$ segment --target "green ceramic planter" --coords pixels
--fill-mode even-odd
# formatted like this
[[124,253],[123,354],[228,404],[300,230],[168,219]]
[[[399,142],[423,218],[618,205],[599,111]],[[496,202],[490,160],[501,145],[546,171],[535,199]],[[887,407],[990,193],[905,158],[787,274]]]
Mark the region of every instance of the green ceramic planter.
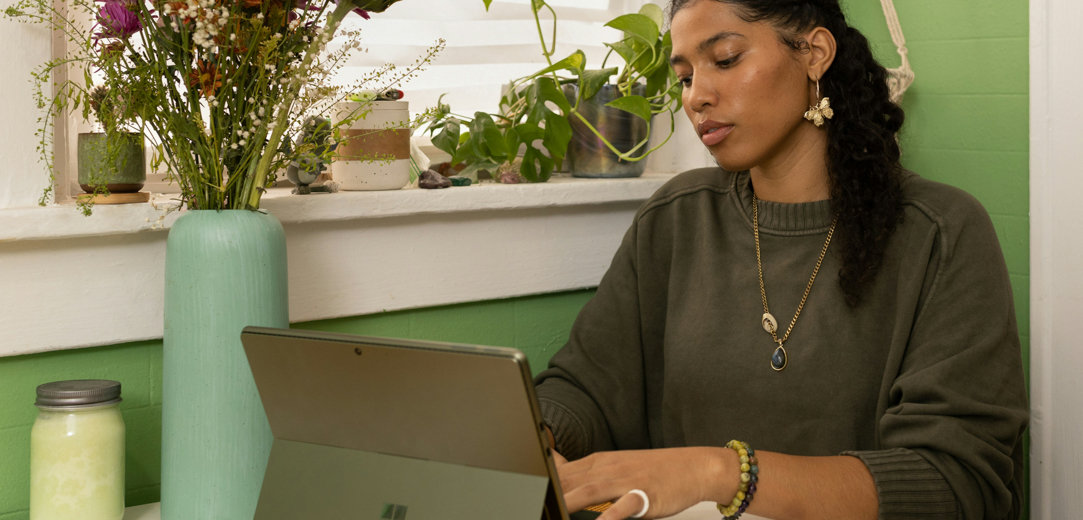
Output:
[[180,217],[173,225],[167,238],[163,369],[162,468],[162,520],[203,520],[252,519],[273,438],[239,337],[242,329],[249,325],[285,327],[289,326],[285,235],[281,224],[270,214],[243,210],[194,210]]
[[144,186],[146,179],[143,136],[139,133],[125,133],[116,134],[96,133],[80,133],[77,140],[78,182],[81,188],[88,193],[94,193],[96,187],[104,185],[110,193],[136,193]]

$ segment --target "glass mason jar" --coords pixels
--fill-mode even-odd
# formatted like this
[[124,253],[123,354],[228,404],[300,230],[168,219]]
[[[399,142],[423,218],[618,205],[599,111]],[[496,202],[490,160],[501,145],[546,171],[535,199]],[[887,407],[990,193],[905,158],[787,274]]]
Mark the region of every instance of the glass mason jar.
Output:
[[73,380],[47,383],[38,387],[35,405],[40,409],[31,431],[30,520],[122,520],[124,513],[124,468],[125,428],[119,408],[121,386],[119,382],[104,380]]

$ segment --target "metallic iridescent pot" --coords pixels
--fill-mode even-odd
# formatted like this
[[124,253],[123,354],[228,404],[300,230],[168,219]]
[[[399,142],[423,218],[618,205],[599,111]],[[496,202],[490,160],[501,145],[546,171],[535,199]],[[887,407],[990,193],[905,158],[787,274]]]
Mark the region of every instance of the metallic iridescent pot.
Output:
[[[571,117],[572,136],[565,159],[565,165],[574,177],[607,178],[638,177],[643,173],[646,161],[642,160],[633,162],[619,159],[604,143],[601,139],[576,117]],[[580,103],[579,111],[614,147],[623,152],[630,150],[648,136],[648,124],[642,119],[624,111],[604,106],[622,95],[615,85],[607,84],[593,97]],[[577,85],[564,85],[564,94],[574,104]],[[633,93],[642,95],[644,86],[633,87]],[[645,145],[636,152],[635,156],[640,156],[648,149]]]

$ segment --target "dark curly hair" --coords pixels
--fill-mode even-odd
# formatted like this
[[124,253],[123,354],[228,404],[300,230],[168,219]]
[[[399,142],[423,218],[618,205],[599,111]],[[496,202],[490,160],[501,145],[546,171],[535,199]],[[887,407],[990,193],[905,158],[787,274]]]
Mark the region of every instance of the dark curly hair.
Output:
[[[896,137],[904,121],[903,109],[890,100],[886,69],[875,60],[865,37],[847,23],[837,0],[796,1],[792,0],[710,0],[734,6],[742,19],[748,22],[768,22],[777,29],[782,41],[797,52],[808,52],[808,43],[798,35],[815,27],[824,27],[833,34],[837,42],[836,58],[819,82],[822,95],[830,98],[835,117],[826,124],[828,139],[827,159],[832,207],[838,216],[837,234],[838,252],[842,261],[839,283],[849,305],[853,307],[860,303],[863,289],[875,276],[881,264],[888,240],[902,217],[902,208],[900,152]],[[670,0],[668,11],[670,20],[680,9],[697,0]]]

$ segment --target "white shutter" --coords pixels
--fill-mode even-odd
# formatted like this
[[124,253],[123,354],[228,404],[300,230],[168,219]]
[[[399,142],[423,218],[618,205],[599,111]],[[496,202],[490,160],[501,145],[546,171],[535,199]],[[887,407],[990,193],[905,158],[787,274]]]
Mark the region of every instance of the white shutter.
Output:
[[[362,44],[368,52],[358,54],[342,72],[343,78],[354,78],[385,63],[410,64],[438,38],[446,39],[446,48],[416,79],[399,87],[404,91],[412,113],[417,114],[434,105],[441,94],[454,112],[470,116],[476,111],[496,112],[503,83],[537,71],[546,66],[537,29],[528,0],[494,0],[487,13],[481,0],[401,0],[383,13],[373,13],[370,20],[352,16],[346,20],[350,28],[360,29]],[[619,40],[620,33],[602,25],[620,14],[638,11],[644,0],[548,0],[558,15],[556,51],[551,60],[558,61],[580,48],[586,53],[588,68],[600,68],[606,52],[604,43]],[[552,19],[543,11],[542,28],[546,39],[551,45]]]

